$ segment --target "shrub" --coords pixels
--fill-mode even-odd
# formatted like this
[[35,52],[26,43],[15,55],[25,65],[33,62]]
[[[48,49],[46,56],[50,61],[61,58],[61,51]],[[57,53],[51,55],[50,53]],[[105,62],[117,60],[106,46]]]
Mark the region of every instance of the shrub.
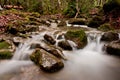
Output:
[[29,5],[28,11],[33,12],[38,12],[42,14],[43,13],[42,6],[41,2],[37,1],[34,1],[33,5],[32,3],[30,7]]

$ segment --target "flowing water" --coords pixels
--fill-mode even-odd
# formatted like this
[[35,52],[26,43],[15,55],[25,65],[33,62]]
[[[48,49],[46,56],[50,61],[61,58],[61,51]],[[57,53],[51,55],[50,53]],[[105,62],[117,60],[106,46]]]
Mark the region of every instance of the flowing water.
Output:
[[[60,71],[56,73],[45,73],[40,70],[37,68],[33,69],[33,67],[27,72],[26,72],[27,70],[23,70],[23,73],[21,73],[21,67],[27,67],[24,69],[29,69],[30,65],[31,66],[35,66],[29,59],[30,52],[31,54],[33,50],[30,49],[30,45],[33,43],[38,43],[44,46],[46,45],[42,42],[43,38],[43,35],[48,32],[41,33],[37,35],[32,36],[32,39],[29,39],[23,43],[20,44],[15,53],[12,59],[12,60],[0,62],[0,80],[120,80],[120,59],[114,56],[109,55],[105,54],[103,49],[104,43],[100,42],[100,40],[102,33],[97,31],[88,31],[90,32],[86,32],[86,33],[88,37],[88,42],[87,46],[83,49],[78,50],[74,49],[73,51],[63,51],[63,52],[68,60],[66,61],[64,61],[65,67]],[[73,42],[69,41],[69,42],[74,48],[75,44]],[[25,73],[27,74],[25,77]],[[51,34],[53,34],[52,32]]]

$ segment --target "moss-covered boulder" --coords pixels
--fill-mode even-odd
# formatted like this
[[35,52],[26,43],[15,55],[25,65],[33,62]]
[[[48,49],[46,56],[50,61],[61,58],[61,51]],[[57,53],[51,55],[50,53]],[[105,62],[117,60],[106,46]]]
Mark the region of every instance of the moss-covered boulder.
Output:
[[41,45],[37,43],[33,43],[33,45],[32,43],[30,49],[36,49],[37,48],[42,49],[49,53],[50,54],[51,54],[56,57],[60,59],[62,59],[66,60],[66,58],[61,49],[53,45],[47,45],[47,44],[44,46]]
[[72,50],[72,48],[68,41],[67,40],[63,40],[63,41],[58,42],[58,46],[62,48],[64,50]]
[[39,66],[43,71],[48,72],[55,72],[61,70],[64,66],[63,62],[59,59],[45,51],[46,50],[41,49],[37,49],[31,54],[30,58],[33,62]]
[[108,54],[120,56],[120,40],[115,41],[111,42],[107,45],[106,46],[106,51]]
[[13,52],[12,45],[6,41],[5,40],[1,40],[0,43],[0,59],[7,59],[11,58],[13,54],[11,53]]
[[101,38],[101,41],[108,41],[106,42],[114,41],[119,39],[119,37],[118,33],[112,32],[107,32],[103,34]]
[[73,18],[69,20],[68,23],[74,25],[85,25],[86,23],[86,19],[84,18],[75,18],[77,19]]
[[75,31],[67,31],[66,35],[65,33],[65,38],[68,40],[70,40],[74,42],[75,43],[76,43],[78,49],[84,48],[86,46],[87,42],[87,37],[85,32],[83,31],[85,30],[80,30],[82,29]]
[[103,20],[102,17],[98,16],[97,16],[93,18],[89,21],[88,26],[88,27],[97,28],[102,24],[103,24]]
[[98,27],[99,30],[104,31],[108,31],[113,30],[112,26],[108,23],[107,23],[100,25],[100,27]]
[[2,40],[0,42],[0,49],[10,49],[11,47],[10,43],[6,42],[8,41]]

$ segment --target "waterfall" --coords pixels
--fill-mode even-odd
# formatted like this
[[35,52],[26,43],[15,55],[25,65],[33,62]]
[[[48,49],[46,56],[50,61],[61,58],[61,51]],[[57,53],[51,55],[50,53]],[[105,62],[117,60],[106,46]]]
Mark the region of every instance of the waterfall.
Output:
[[102,48],[104,44],[101,42],[100,41],[101,37],[103,34],[104,33],[97,31],[99,32],[94,31],[92,32],[86,32],[87,36],[88,43],[86,47],[85,46],[84,50],[88,49],[86,50],[91,50],[95,51],[102,52]]

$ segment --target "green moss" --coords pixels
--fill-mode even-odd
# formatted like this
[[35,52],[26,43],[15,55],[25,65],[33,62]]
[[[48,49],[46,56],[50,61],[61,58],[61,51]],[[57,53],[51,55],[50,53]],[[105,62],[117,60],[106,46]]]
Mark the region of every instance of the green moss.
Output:
[[85,34],[84,30],[80,30],[76,31],[69,31],[66,33],[66,37],[69,38],[78,38],[79,36],[80,41],[83,41],[86,34]]
[[0,52],[0,59],[9,59],[13,56],[12,53],[13,52],[7,51],[4,51]]
[[114,30],[109,23],[104,23],[106,24],[101,25],[98,29],[102,31],[107,31]]
[[4,41],[3,41],[1,42],[0,43],[0,49],[8,49],[10,45],[10,44]]
[[39,63],[40,56],[41,54],[39,49],[36,49],[30,56],[30,58],[34,63],[38,65],[40,62]]
[[86,47],[87,41],[87,37],[84,31],[85,30],[80,30],[82,29],[75,31],[69,31],[65,34],[65,38],[69,40],[71,40],[77,44],[77,48],[79,49],[84,47],[85,45]]

